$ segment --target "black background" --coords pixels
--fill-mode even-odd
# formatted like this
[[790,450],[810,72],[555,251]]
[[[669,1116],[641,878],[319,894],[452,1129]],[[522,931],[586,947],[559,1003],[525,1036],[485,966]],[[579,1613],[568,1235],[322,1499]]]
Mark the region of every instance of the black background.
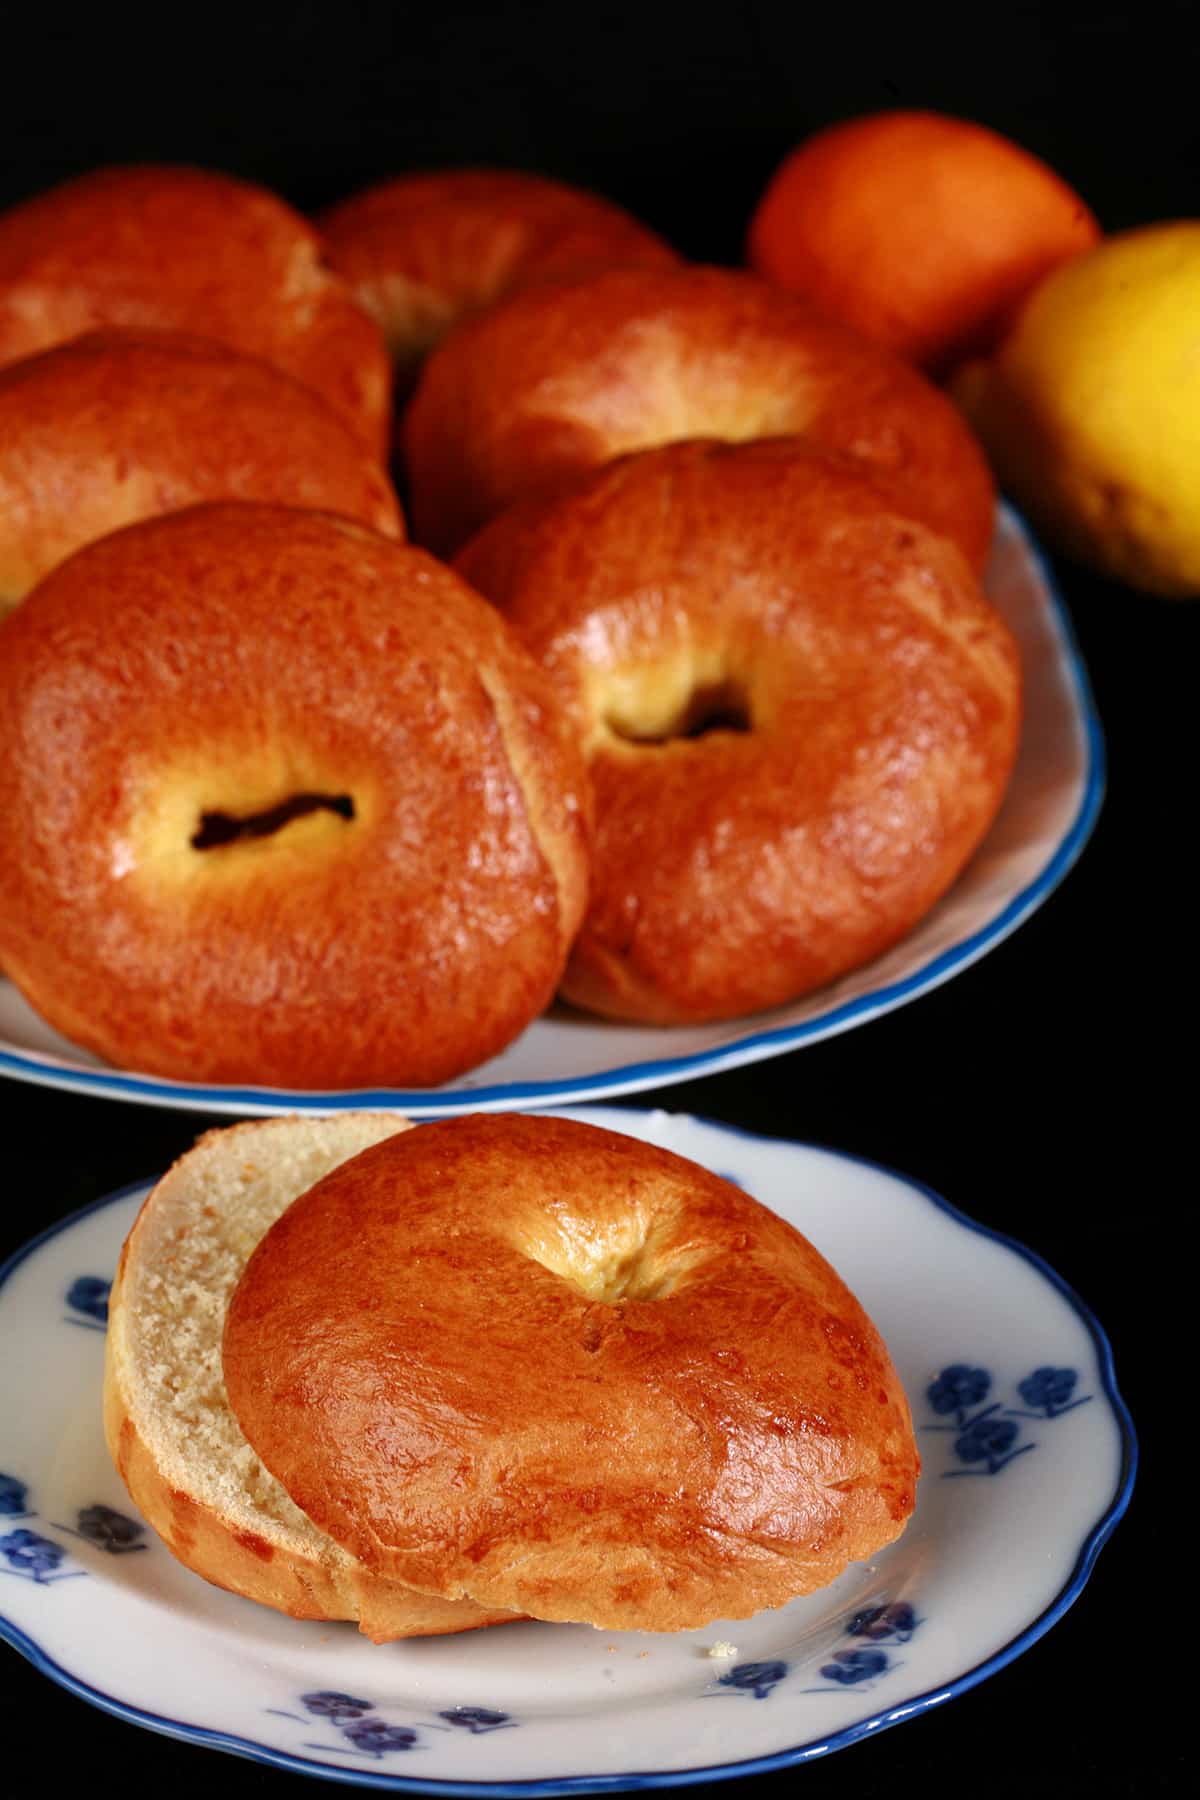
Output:
[[[1180,1333],[1195,1182],[1183,1145],[1196,1069],[1191,1039],[1196,611],[1122,590],[1058,563],[1108,736],[1111,785],[1098,829],[1078,868],[1016,936],[939,991],[863,1029],[752,1068],[641,1097],[776,1135],[816,1140],[878,1158],[938,1188],[966,1211],[1036,1248],[1080,1293],[1105,1325],[1142,1440],[1143,1469],[1132,1507],[1074,1609],[1023,1658],[955,1702],[826,1760],[732,1784],[724,1792],[890,1795],[918,1781],[937,1794],[1146,1794],[1180,1780],[1189,1696],[1194,1538],[1180,1466],[1190,1409]],[[736,261],[749,212],[774,165],[795,141],[822,122],[887,106],[931,106],[989,122],[1047,158],[1085,195],[1107,228],[1199,212],[1198,12],[1193,4],[899,8],[754,4],[678,12],[649,5],[389,6],[247,4],[238,13],[193,7],[134,24],[125,11],[93,8],[83,20],[6,8],[0,29],[4,133],[0,204],[105,161],[166,158],[211,164],[273,185],[303,209],[327,202],[369,179],[418,165],[492,163],[528,167],[601,189],[640,213],[693,258]],[[1,1789],[18,1795],[48,1777],[83,1786],[111,1771],[133,1792],[279,1794],[303,1779],[142,1732],[86,1707],[4,1649],[0,1654]],[[168,1162],[209,1119],[71,1097],[1,1082],[0,1119],[7,1159],[0,1259],[52,1219]],[[1165,1400],[1177,1410],[1171,1435],[1150,1425]],[[36,1384],[37,1370],[6,1369],[2,1379]]]

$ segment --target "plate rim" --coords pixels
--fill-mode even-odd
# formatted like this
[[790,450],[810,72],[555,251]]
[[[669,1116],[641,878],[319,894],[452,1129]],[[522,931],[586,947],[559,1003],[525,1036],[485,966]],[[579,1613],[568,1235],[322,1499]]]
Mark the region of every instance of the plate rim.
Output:
[[1036,568],[1061,640],[1083,738],[1086,768],[1079,808],[1045,867],[992,919],[961,942],[933,956],[922,968],[800,1023],[753,1031],[730,1044],[680,1055],[644,1059],[563,1082],[549,1079],[503,1081],[476,1088],[412,1089],[287,1089],[235,1084],[196,1084],[116,1069],[75,1067],[32,1052],[0,1046],[0,1074],[37,1085],[91,1095],[235,1117],[285,1112],[331,1114],[354,1110],[400,1110],[415,1118],[445,1117],[475,1110],[517,1110],[585,1103],[652,1089],[746,1065],[839,1034],[934,990],[1010,936],[1059,886],[1083,852],[1099,816],[1106,789],[1107,761],[1104,733],[1076,630],[1049,558],[1020,511],[1002,499],[996,516],[1014,531]]
[[[1121,1453],[1114,1490],[1081,1543],[1074,1562],[1057,1595],[1027,1626],[994,1652],[949,1681],[818,1738],[760,1756],[678,1770],[633,1770],[620,1774],[548,1776],[496,1782],[457,1780],[350,1769],[324,1763],[211,1728],[170,1718],[119,1699],[70,1672],[0,1610],[0,1641],[7,1641],[41,1673],[72,1694],[123,1721],[183,1741],[303,1775],[381,1791],[461,1796],[466,1800],[529,1800],[534,1797],[671,1788],[757,1775],[799,1765],[840,1750],[964,1694],[1017,1659],[1057,1623],[1084,1590],[1101,1551],[1128,1508],[1137,1475],[1140,1448],[1131,1415],[1118,1386],[1111,1342],[1097,1317],[1071,1284],[1030,1246],[968,1214],[930,1185],[879,1160],[816,1140],[779,1138],[695,1113],[677,1112],[670,1119],[693,1123],[767,1147],[812,1151],[864,1167],[912,1189],[954,1224],[989,1239],[1032,1266],[1073,1310],[1094,1344],[1102,1389],[1118,1431]],[[102,1209],[141,1193],[162,1176],[156,1175],[122,1185],[47,1226],[0,1263],[0,1293],[15,1270],[45,1244]],[[604,1120],[652,1117],[651,1109],[606,1107],[571,1110],[600,1111]]]

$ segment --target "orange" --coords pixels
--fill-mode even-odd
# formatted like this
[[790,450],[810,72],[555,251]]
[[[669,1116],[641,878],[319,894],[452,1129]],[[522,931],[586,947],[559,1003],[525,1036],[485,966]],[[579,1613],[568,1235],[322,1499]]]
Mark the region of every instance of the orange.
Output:
[[766,188],[750,224],[748,258],[759,274],[812,299],[865,334],[937,374],[992,345],[1002,336],[1019,302],[1053,267],[1097,243],[1101,231],[1084,202],[1049,167],[1005,137],[974,123],[932,113],[897,111],[842,123],[813,135],[786,159]]

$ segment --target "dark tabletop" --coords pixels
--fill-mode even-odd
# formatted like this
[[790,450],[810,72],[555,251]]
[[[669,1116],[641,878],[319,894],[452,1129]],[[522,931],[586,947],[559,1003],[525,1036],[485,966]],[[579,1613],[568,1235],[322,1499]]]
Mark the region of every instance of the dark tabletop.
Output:
[[[1192,1045],[1197,611],[1116,588],[1057,560],[1055,567],[1093,682],[1111,759],[1107,800],[1092,842],[1064,884],[1013,937],[937,991],[865,1027],[750,1068],[632,1097],[788,1138],[817,1141],[876,1158],[937,1188],[966,1212],[1034,1248],[1078,1291],[1111,1336],[1120,1385],[1142,1436],[1143,1466],[1132,1505],[1075,1606],[1025,1655],[953,1703],[816,1763],[728,1784],[724,1792],[892,1795],[919,1780],[935,1794],[1142,1794],[1175,1786],[1182,1774],[1192,1643],[1187,1505],[1166,1507],[1189,1438],[1178,1332],[1188,1271],[1180,1234],[1196,1190],[1183,1142],[1196,1061]],[[305,209],[407,166],[479,162],[529,167],[609,192],[699,259],[735,261],[751,205],[780,156],[807,131],[834,118],[892,105],[929,106],[984,120],[1046,157],[1085,195],[1107,228],[1200,212],[1200,126],[1195,94],[1197,15],[1191,0],[1135,6],[863,9],[758,3],[708,10],[541,0],[469,13],[456,4],[258,8],[249,0],[240,15],[193,7],[137,29],[100,7],[83,18],[26,6],[0,23],[5,128],[0,205],[99,163],[146,158],[203,162],[272,184]],[[279,1794],[303,1779],[135,1729],[67,1695],[8,1648],[0,1649],[0,1791],[23,1794],[54,1774],[81,1789],[115,1771],[133,1794]],[[39,1229],[113,1188],[159,1169],[216,1119],[69,1096],[0,1080],[0,1121],[9,1169],[0,1221],[0,1261]],[[1176,1424],[1165,1459],[1152,1421],[1171,1377]],[[36,1370],[7,1370],[4,1380],[36,1380]]]

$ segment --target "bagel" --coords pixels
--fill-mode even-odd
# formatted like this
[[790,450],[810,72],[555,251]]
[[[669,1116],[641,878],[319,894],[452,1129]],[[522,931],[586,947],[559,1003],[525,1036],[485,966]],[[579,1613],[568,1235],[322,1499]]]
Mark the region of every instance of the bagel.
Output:
[[492,608],[431,557],[331,515],[231,502],[202,506],[131,526],[89,545],[56,569],[0,627],[0,962],[36,1009],[67,1037],[118,1065],[181,1079],[305,1087],[436,1084],[495,1054],[551,999],[584,904],[587,864],[587,776],[547,680]]
[[854,463],[788,440],[737,446],[684,443],[626,458],[587,478],[573,495],[513,509],[484,530],[458,560],[466,579],[500,606],[552,679],[588,757],[597,806],[590,905],[561,988],[567,999],[601,1014],[664,1024],[729,1018],[792,1000],[867,961],[904,935],[949,887],[995,817],[1015,758],[1021,714],[1017,648],[954,544],[909,516],[908,497]]
[[420,361],[451,327],[525,281],[615,266],[669,266],[680,260],[662,239],[611,201],[543,177],[514,171],[466,169],[415,174],[387,180],[341,202],[318,219],[331,264],[383,329],[402,385],[409,386]]
[[91,333],[0,370],[0,615],[9,610],[54,566],[81,545],[133,521],[218,497],[278,502],[342,513],[394,538],[403,534],[399,507],[385,475],[346,422],[316,393],[269,364],[217,344],[176,333],[113,329]]
[[176,329],[217,340],[274,363],[323,395],[379,457],[390,448],[391,379],[387,352],[377,328],[338,277],[322,265],[320,238],[312,225],[268,190],[214,171],[165,165],[106,168],[66,182],[0,214],[0,366],[106,325]]
[[305,1192],[259,1242],[228,1304],[222,1351],[228,1399],[249,1442],[301,1511],[375,1575],[451,1599],[610,1629],[679,1630],[750,1615],[821,1587],[898,1536],[912,1510],[919,1464],[906,1400],[879,1334],[833,1269],[796,1230],[735,1187],[683,1158],[610,1131],[555,1118],[506,1114],[440,1120],[368,1149]]
[[912,367],[821,314],[809,303],[747,275],[716,269],[613,270],[590,278],[539,283],[511,295],[455,331],[427,361],[402,425],[414,535],[442,555],[457,548],[487,520],[516,500],[553,489],[622,453],[692,437],[737,441],[798,434],[823,447],[855,455],[899,484],[913,515],[954,538],[974,567],[982,567],[993,529],[994,487],[981,451],[954,405]]
[[109,1299],[104,1386],[104,1426],[110,1454],[139,1511],[180,1561],[210,1582],[301,1619],[358,1619],[362,1631],[376,1640],[465,1630],[504,1619],[466,1602],[447,1602],[374,1577],[310,1523],[256,1458],[228,1405],[221,1365],[221,1340],[227,1301],[255,1244],[290,1202],[340,1162],[408,1126],[390,1115],[343,1114],[335,1118],[258,1120],[207,1133],[160,1181],[146,1201],[124,1246]]

